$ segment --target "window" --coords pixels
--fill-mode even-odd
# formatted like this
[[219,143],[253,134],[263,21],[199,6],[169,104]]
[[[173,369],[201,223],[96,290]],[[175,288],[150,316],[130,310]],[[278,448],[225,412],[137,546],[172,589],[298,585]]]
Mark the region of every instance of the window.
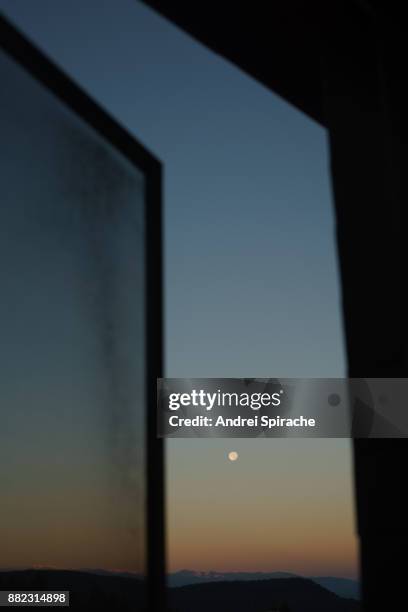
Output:
[[[134,572],[133,601],[145,601],[145,579],[157,534],[148,539],[147,501],[154,516],[159,517],[161,510],[152,508],[155,487],[160,488],[160,445],[154,438],[154,410],[148,410],[155,398],[155,380],[160,371],[160,164],[8,24],[1,22],[1,31],[7,49],[0,54],[2,89],[0,120],[1,130],[0,284],[1,288],[0,315],[1,492],[0,569],[49,568],[49,576],[40,588],[69,588],[87,580],[77,570]],[[100,589],[95,576],[88,582],[88,604]],[[51,570],[71,570],[70,577],[53,574]]]

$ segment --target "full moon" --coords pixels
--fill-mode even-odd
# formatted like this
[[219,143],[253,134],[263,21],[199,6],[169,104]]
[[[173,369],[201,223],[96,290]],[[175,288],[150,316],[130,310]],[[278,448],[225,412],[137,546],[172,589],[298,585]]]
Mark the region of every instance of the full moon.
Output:
[[238,458],[238,453],[234,451],[230,451],[232,452],[229,452],[228,457],[230,461],[236,461]]

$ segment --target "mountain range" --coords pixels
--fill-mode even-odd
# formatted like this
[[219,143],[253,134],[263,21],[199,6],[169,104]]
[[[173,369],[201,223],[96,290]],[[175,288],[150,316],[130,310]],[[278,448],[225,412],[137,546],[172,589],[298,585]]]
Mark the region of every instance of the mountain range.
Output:
[[287,611],[292,612],[360,612],[360,602],[353,599],[345,599],[329,591],[310,579],[302,578],[286,578],[215,582],[188,585],[169,589],[169,608],[171,612],[243,612]]
[[[177,587],[198,584],[204,584],[214,582],[247,581],[269,580],[274,579],[297,578],[305,578],[301,576],[292,573],[284,572],[218,572],[214,571],[204,572],[188,570],[181,570],[168,575],[167,579],[169,587]],[[359,600],[360,596],[360,586],[358,581],[351,579],[327,576],[308,577],[308,579],[341,597]]]
[[[275,573],[273,578],[254,579],[254,574],[248,579],[237,579],[237,573],[233,573],[235,579],[221,579],[222,574],[212,572],[201,582],[168,588],[168,612],[217,612],[264,612],[268,610],[298,612],[360,612],[360,604],[356,600],[339,596],[310,579]],[[108,609],[113,612],[126,612],[137,609],[140,612],[146,611],[146,590],[144,581],[137,575],[125,572],[63,570],[41,569],[0,571],[0,591],[39,591],[44,590],[61,591],[70,591],[70,609],[83,611]],[[180,572],[176,572],[180,580]],[[216,575],[216,580],[210,579]]]

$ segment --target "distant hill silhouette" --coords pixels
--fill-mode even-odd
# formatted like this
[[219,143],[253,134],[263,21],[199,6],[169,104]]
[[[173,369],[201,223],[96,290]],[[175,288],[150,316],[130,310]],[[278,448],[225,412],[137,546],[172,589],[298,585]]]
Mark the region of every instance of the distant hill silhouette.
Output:
[[168,575],[168,583],[170,587],[185,586],[191,584],[201,584],[211,582],[218,582],[248,580],[252,581],[256,580],[299,577],[298,575],[286,572],[221,572],[213,571],[203,572],[184,569]]
[[285,603],[289,612],[357,612],[361,610],[359,602],[351,599],[344,599],[325,589],[311,580],[302,578],[285,578],[267,580],[247,581],[212,582],[173,588],[169,590],[170,608],[173,612],[263,612],[283,609]]
[[[292,573],[284,572],[218,572],[214,571],[204,572],[183,569],[168,575],[168,585],[172,587],[184,586],[191,584],[202,584],[212,582],[218,582],[244,580],[246,581],[275,579],[284,578],[293,578],[304,577]],[[360,599],[360,584],[355,580],[328,576],[326,577],[313,577],[309,578],[340,597]]]
[[[168,589],[169,612],[263,612],[286,609],[290,612],[360,612],[359,602],[339,597],[311,580],[302,578],[276,578],[267,580],[211,582]],[[70,609],[78,611],[92,610],[107,610],[111,612],[146,612],[146,596],[144,582],[136,575],[104,571],[80,571],[40,569],[0,571],[0,590],[53,590],[70,591]]]

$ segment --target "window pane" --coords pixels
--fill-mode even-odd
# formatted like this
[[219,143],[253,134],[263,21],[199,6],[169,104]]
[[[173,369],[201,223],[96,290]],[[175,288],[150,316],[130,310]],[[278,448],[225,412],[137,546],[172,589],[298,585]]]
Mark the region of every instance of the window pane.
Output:
[[2,204],[0,208],[0,338],[0,403],[1,407],[0,450],[1,511],[0,532],[0,569],[33,567],[115,569],[145,573],[145,473],[144,440],[145,427],[144,224],[144,177],[134,166],[7,55],[1,54],[2,95],[0,120]]

